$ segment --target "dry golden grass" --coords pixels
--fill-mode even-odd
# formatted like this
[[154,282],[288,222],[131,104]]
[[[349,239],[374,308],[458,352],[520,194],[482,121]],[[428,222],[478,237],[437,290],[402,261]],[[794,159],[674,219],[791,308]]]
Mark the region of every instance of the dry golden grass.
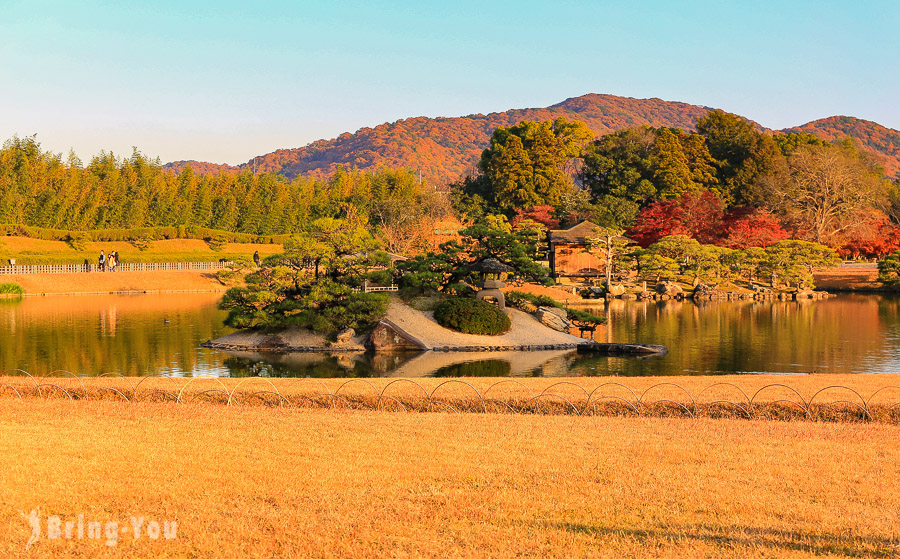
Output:
[[831,289],[878,289],[883,287],[881,283],[877,281],[878,273],[877,268],[840,268],[813,273],[817,288],[826,290]]
[[216,279],[215,270],[186,270],[182,271],[113,272],[101,273],[44,274],[6,275],[2,276],[4,280],[20,284],[27,294],[64,294],[87,293],[138,292],[189,291],[222,291],[229,289]]
[[[0,553],[10,557],[167,556],[291,557],[295,556],[574,557],[734,557],[897,556],[900,514],[900,428],[888,425],[596,417],[314,411],[276,408],[0,398],[1,520],[8,527],[0,542]],[[175,541],[134,540],[129,532],[108,549],[104,540],[41,540],[26,553],[29,527],[20,514],[40,507],[41,515],[127,523],[134,515],[179,523]]]
[[[181,291],[223,291],[228,289],[216,279],[215,270],[207,271],[167,271],[96,273],[3,275],[1,280],[20,284],[27,294],[48,294]],[[154,240],[152,247],[145,251],[140,251],[129,242],[106,242],[88,243],[87,250],[93,263],[101,250],[106,252],[119,251],[123,262],[148,261],[158,262],[179,261],[208,261],[217,259],[223,255],[244,255],[249,259],[256,250],[264,257],[284,250],[280,244],[253,244],[227,243],[221,252],[213,252],[205,241],[192,239]],[[26,261],[29,254],[50,257],[62,257],[66,263],[82,262],[84,258],[63,241],[51,241],[21,237],[3,237],[0,241],[0,250],[6,257],[17,258],[20,264]]]
[[498,377],[428,378],[407,379],[387,377],[358,379],[336,378],[323,379],[303,378],[224,378],[122,377],[118,376],[78,377],[61,372],[51,377],[0,376],[0,395],[11,396],[11,392],[1,387],[8,385],[23,391],[33,390],[35,384],[54,383],[76,395],[103,387],[113,387],[132,398],[135,392],[140,396],[157,389],[183,395],[185,401],[202,392],[217,391],[247,395],[260,391],[272,391],[287,397],[334,393],[350,396],[368,396],[380,394],[401,399],[422,398],[426,393],[436,398],[478,400],[478,394],[487,399],[518,399],[535,396],[545,391],[575,402],[584,402],[590,394],[631,399],[642,396],[650,402],[666,399],[684,403],[709,403],[725,399],[738,402],[750,398],[763,403],[786,399],[797,401],[829,403],[844,401],[870,401],[874,404],[893,405],[900,402],[900,375],[882,374],[735,375],[663,377]]
[[[124,261],[128,261],[127,256],[133,254],[151,255],[156,253],[167,254],[178,252],[211,254],[215,254],[205,241],[197,239],[164,239],[153,241],[151,247],[144,251],[139,251],[134,245],[127,241],[119,241],[87,242],[87,249],[98,254],[102,250],[107,251],[119,251]],[[11,236],[2,238],[3,248],[10,253],[75,254],[69,244],[63,241],[44,240],[25,237]],[[276,244],[226,243],[221,252],[228,253],[246,253],[248,257],[258,250],[262,256],[283,251],[282,245]]]

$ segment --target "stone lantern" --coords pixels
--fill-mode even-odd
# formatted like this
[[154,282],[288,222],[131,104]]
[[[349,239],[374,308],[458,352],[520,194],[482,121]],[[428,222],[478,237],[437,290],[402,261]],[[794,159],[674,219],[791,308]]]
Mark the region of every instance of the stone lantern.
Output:
[[506,286],[503,280],[505,275],[513,272],[516,270],[494,258],[485,258],[472,269],[482,272],[484,277],[479,285],[480,289],[475,296],[477,300],[483,300],[486,298],[493,298],[501,310],[505,310],[505,297],[503,293],[500,289]]

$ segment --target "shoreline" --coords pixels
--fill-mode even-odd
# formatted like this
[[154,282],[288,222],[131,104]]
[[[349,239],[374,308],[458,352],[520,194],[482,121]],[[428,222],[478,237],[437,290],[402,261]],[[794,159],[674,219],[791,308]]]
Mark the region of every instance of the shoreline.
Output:
[[223,285],[218,279],[215,273],[208,270],[171,270],[167,271],[128,271],[48,274],[8,274],[0,275],[0,283],[9,282],[17,284],[23,288],[26,296],[64,295],[91,294],[95,295],[104,294],[184,293],[193,292],[225,292],[230,286]]
[[[215,274],[207,270],[173,270],[169,271],[131,271],[49,274],[0,274],[0,283],[7,282],[16,283],[23,287],[26,296],[48,295],[99,294],[185,293],[192,292],[225,292],[230,286],[221,285]],[[898,290],[882,287],[877,281],[877,267],[871,265],[842,267],[815,273],[816,290],[834,293],[884,294],[898,293]],[[578,299],[572,292],[573,285],[551,287],[523,286],[509,287],[503,291],[521,290],[549,296],[568,305],[599,306],[605,304],[602,299]],[[173,287],[172,283],[181,283],[183,287]]]
[[32,293],[16,294],[11,296],[21,297],[73,296],[84,295],[130,295],[153,294],[186,293],[217,293],[226,291],[228,288],[222,289],[201,289],[169,290],[159,289],[161,290],[131,290],[109,291],[88,291],[66,292],[48,292]]

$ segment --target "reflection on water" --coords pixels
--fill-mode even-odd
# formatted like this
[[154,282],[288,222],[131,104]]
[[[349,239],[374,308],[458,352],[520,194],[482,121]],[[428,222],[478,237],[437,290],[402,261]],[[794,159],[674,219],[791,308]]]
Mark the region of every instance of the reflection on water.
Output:
[[225,314],[215,308],[220,293],[180,294],[55,296],[0,299],[0,369],[20,368],[41,376],[60,369],[88,375],[116,372],[128,375],[167,374],[192,374],[327,377],[517,376],[616,375],[677,375],[758,372],[900,373],[900,297],[848,295],[822,301],[798,302],[712,302],[708,303],[613,301],[598,312],[610,317],[610,327],[597,330],[597,341],[642,342],[668,345],[669,355],[647,359],[581,355],[571,351],[468,353],[432,353],[387,355],[351,354],[278,354],[245,352],[232,354],[200,348],[198,344],[231,332],[221,324]]
[[222,294],[212,293],[179,293],[175,294],[114,295],[86,295],[27,297],[17,303],[0,305],[0,369],[23,369],[33,374],[44,375],[56,370],[66,370],[76,374],[95,375],[115,372],[130,376],[153,374],[222,374],[222,356],[198,346],[204,341],[222,336],[234,330],[223,326],[224,313],[215,307]]
[[878,295],[842,295],[835,298],[820,301],[786,302],[725,301],[721,302],[638,302],[612,301],[609,309],[614,339],[621,341],[635,340],[666,345],[670,352],[662,361],[600,360],[594,370],[608,374],[635,375],[658,374],[709,374],[743,372],[819,373],[900,373],[900,297]]
[[223,352],[226,356],[223,362],[229,376],[236,377],[252,376],[283,377],[334,378],[345,377],[377,377],[386,376],[416,355],[411,353],[386,354],[352,353],[282,353],[260,352],[233,352]]
[[574,350],[564,351],[492,352],[486,356],[475,353],[461,352],[405,352],[389,354],[361,353],[305,353],[227,352],[230,356],[223,361],[231,376],[307,377],[316,378],[357,377],[413,377],[436,376],[446,377],[465,376],[565,376],[573,363],[581,359]]

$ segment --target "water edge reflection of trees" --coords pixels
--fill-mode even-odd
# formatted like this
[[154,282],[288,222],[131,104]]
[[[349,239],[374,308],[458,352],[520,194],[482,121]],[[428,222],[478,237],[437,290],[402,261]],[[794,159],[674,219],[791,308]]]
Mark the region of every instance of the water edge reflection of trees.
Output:
[[[487,353],[483,362],[442,369],[436,364],[431,374],[473,376],[490,372],[497,375],[679,375],[745,372],[829,373],[900,372],[900,297],[884,295],[843,295],[833,299],[805,302],[656,302],[610,301],[612,341],[665,344],[670,354],[658,358],[644,359],[581,355],[566,356],[533,371],[508,372],[506,364],[491,363],[498,357]],[[203,374],[338,377],[386,376],[404,366],[410,356],[318,356],[314,359],[298,354],[277,357],[256,355],[232,357],[224,353],[199,348],[200,342],[225,335],[229,330],[221,325],[225,314],[215,308],[218,294],[170,294],[166,295],[30,297],[19,300],[0,300],[0,368],[19,368],[41,376],[58,369],[89,375],[114,372],[132,376],[152,374]],[[606,334],[598,330],[597,341],[606,341]],[[420,374],[427,374],[427,367],[419,366]]]
[[198,347],[202,341],[222,336],[229,331],[222,324],[224,314],[215,307],[219,294],[188,294],[180,293],[163,295],[121,295],[46,297],[29,297],[18,304],[0,306],[0,329],[3,333],[3,342],[0,346],[0,368],[5,369],[19,368],[34,374],[48,374],[55,370],[65,370],[77,374],[96,375],[106,373],[120,373],[127,376],[138,376],[159,373],[196,373],[216,371],[221,359]]
[[614,340],[665,344],[671,352],[661,360],[631,361],[615,360],[607,366],[607,372],[622,374],[703,374],[737,372],[768,372],[799,373],[814,372],[843,373],[885,371],[892,366],[885,331],[889,328],[897,329],[897,298],[873,295],[848,295],[822,301],[796,302],[766,302],[744,301],[696,303],[690,301],[646,302],[611,301],[610,310]]

